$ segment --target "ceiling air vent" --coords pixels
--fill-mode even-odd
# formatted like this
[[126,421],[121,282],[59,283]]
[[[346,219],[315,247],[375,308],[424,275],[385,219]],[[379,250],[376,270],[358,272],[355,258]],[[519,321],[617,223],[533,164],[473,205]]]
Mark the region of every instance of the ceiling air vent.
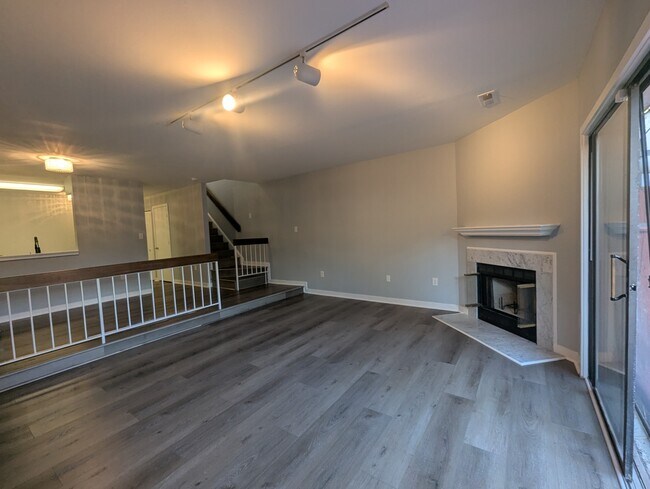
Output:
[[488,108],[498,104],[500,102],[498,92],[495,90],[490,90],[492,91],[485,92],[478,95],[477,97],[480,103],[483,107]]

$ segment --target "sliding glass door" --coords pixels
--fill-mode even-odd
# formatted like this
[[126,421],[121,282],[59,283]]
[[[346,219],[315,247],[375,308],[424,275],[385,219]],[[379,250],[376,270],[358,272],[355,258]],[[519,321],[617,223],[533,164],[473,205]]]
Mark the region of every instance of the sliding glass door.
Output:
[[[648,93],[642,93],[643,85],[633,84],[625,93],[619,92],[618,102],[591,137],[591,226],[592,238],[590,250],[591,270],[591,297],[590,378],[624,471],[627,477],[631,477],[633,461],[635,405],[640,414],[650,413],[643,405],[650,407],[650,378],[644,374],[637,377],[637,372],[650,372],[650,365],[645,358],[650,339],[645,289],[638,295],[638,288],[648,286],[641,280],[646,262],[643,253],[643,227],[646,220],[646,197],[644,189],[647,162],[645,122]],[[642,378],[646,383],[640,388]],[[636,364],[637,352],[640,362]],[[635,396],[635,381],[638,392]]]
[[[650,142],[650,63],[627,89],[617,94],[616,102],[590,137],[590,298],[589,377],[623,470],[628,479],[632,478],[635,461],[638,470],[646,456],[634,457],[644,450],[635,446],[634,436],[650,441],[647,431],[650,426],[650,250],[648,239],[650,216],[650,174],[648,161]],[[650,466],[635,472],[650,482]]]
[[614,108],[592,137],[592,245],[591,249],[593,297],[592,362],[591,381],[622,462],[626,460],[627,424],[631,393],[628,388],[630,350],[628,346],[629,332],[628,301],[627,272],[629,261],[629,151],[629,102],[625,100]]

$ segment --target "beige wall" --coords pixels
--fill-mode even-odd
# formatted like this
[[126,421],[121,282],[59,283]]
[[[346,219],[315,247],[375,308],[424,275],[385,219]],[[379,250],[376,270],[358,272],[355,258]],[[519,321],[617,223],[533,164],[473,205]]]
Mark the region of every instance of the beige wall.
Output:
[[[247,235],[259,234],[270,238],[272,255],[273,278],[308,282],[310,288],[333,291],[457,305],[458,301],[456,236],[452,229],[456,222],[455,153],[453,144],[343,166],[262,184],[258,203],[249,188],[249,205],[243,202],[236,205],[236,209],[253,212],[254,218],[248,221]],[[440,278],[438,287],[431,286],[433,276]],[[391,275],[391,283],[386,282],[386,274]],[[325,271],[325,278],[320,277],[320,270]]]
[[580,184],[578,84],[574,82],[535,101],[499,120],[456,142],[457,169],[458,226],[476,226],[530,224],[561,224],[558,235],[547,239],[459,239],[459,270],[465,270],[465,251],[467,246],[473,246],[556,252],[558,272],[558,344],[575,351],[579,351],[580,323]]
[[607,0],[595,31],[590,48],[582,66],[579,78],[580,121],[583,122],[590,111],[621,60],[630,43],[650,10],[650,0]]
[[139,233],[145,233],[143,195],[142,184],[130,181],[74,175],[72,179],[73,197],[73,211],[79,252],[78,256],[57,257],[19,260],[0,263],[0,277],[4,277],[125,262],[147,260],[146,240],[139,238]]
[[167,204],[169,214],[172,257],[186,256],[207,253],[209,249],[206,230],[207,222],[205,203],[205,188],[200,182],[182,188],[145,196],[144,201],[145,210],[150,210],[153,205]]

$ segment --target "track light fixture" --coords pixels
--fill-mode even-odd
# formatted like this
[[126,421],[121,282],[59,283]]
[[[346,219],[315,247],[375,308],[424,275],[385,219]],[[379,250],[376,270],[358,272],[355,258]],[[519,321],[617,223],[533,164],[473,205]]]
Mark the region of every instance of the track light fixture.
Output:
[[202,134],[201,128],[198,120],[191,115],[181,121],[181,127],[187,131],[191,132],[198,135]]
[[316,86],[319,84],[321,77],[321,71],[318,69],[305,63],[305,55],[303,52],[299,61],[294,65],[293,69],[294,77],[298,80],[312,86]]
[[320,82],[321,74],[320,70],[305,63],[304,59],[307,53],[318,48],[333,39],[384,11],[389,8],[389,3],[385,1],[371,10],[344,25],[327,35],[315,41],[268,68],[254,75],[240,83],[231,89],[231,91],[222,97],[216,97],[190,110],[170,121],[167,125],[170,125],[187,118],[194,112],[215,102],[221,98],[222,107],[226,110],[231,112],[242,113],[246,107],[236,98],[235,91],[253,82],[288,63],[298,59],[300,60],[294,65],[294,75],[296,79],[310,85],[315,86]]
[[222,103],[222,106],[225,110],[230,112],[241,113],[245,110],[245,106],[237,96],[235,90],[223,96],[221,103]]

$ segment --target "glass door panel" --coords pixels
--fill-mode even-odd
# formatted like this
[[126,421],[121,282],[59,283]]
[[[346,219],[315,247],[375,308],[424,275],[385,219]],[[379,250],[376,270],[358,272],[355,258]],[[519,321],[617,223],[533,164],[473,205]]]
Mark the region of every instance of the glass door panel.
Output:
[[598,129],[592,140],[594,152],[593,165],[593,233],[594,312],[595,364],[592,381],[620,457],[623,459],[625,435],[626,397],[627,294],[628,208],[628,102],[619,104],[606,122]]

